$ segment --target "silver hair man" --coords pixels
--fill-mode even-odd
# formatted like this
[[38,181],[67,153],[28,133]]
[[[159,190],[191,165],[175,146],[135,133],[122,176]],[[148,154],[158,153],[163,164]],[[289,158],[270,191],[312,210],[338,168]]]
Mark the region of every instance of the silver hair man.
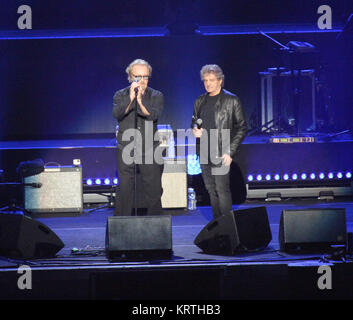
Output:
[[217,78],[218,79],[222,79],[222,88],[224,85],[224,75],[222,70],[218,65],[214,64],[210,64],[208,65],[204,65],[201,70],[200,73],[201,81],[205,80],[204,79],[204,75],[206,74],[213,73]]
[[146,61],[142,59],[137,59],[135,60],[129,64],[125,71],[127,71],[126,72],[128,76],[128,81],[131,83],[133,81],[132,68],[136,65],[143,65],[147,66],[147,67],[149,71],[149,77],[151,77],[152,73],[152,68],[150,64]]

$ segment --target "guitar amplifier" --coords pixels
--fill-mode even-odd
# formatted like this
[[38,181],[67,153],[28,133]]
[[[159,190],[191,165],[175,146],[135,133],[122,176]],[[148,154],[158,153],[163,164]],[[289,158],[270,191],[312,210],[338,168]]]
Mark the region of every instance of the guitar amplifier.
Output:
[[186,159],[178,159],[174,158],[170,159],[165,158],[164,161],[164,168],[162,176],[162,184],[163,192],[161,200],[162,208],[187,208],[187,180]]
[[[161,179],[162,184],[163,192],[161,199],[162,208],[164,209],[187,208],[187,176],[186,161],[185,159],[169,158],[164,158],[164,162],[163,171]],[[146,203],[143,190],[142,183],[142,178],[140,173],[138,171],[137,176],[137,191],[136,198],[137,208],[146,208]]]
[[45,167],[44,171],[39,174],[24,178],[24,206],[25,210],[35,213],[82,213],[83,209],[83,197],[82,174],[82,167],[78,166],[60,166],[56,167]]

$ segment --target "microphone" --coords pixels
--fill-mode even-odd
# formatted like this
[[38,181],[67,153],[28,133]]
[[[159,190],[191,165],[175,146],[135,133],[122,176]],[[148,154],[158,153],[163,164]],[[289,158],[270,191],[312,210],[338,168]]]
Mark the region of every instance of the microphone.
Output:
[[29,186],[35,188],[41,188],[42,187],[42,183],[26,183],[25,186]]
[[201,129],[203,121],[201,120],[203,119],[198,118],[194,123],[194,128],[197,127],[199,129]]
[[[138,92],[138,87],[135,87],[134,89],[136,96]],[[140,81],[136,79],[135,78],[134,82],[137,83]]]

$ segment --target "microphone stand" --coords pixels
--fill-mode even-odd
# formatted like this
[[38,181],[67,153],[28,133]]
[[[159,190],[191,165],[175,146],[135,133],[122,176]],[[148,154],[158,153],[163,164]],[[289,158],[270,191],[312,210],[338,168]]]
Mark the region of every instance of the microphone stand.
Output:
[[137,117],[138,105],[137,98],[138,90],[136,87],[135,92],[135,104],[134,125],[134,130],[135,128],[134,135],[134,215],[137,216],[137,168],[136,159],[137,159],[136,155],[137,149],[136,139],[137,121]]
[[[24,208],[18,205],[18,201],[15,195],[13,198],[8,201],[8,205],[5,206],[0,208],[0,213],[12,212],[13,213],[19,211],[26,215],[30,215],[30,213]],[[26,186],[34,188],[39,188],[42,186],[39,184],[33,183],[13,182],[3,182],[5,183],[0,183],[0,188],[1,186],[10,187],[26,187]]]
[[0,183],[0,186],[28,186],[34,188],[40,188],[41,186],[41,184],[37,183],[29,183],[13,182],[6,182],[4,183]]

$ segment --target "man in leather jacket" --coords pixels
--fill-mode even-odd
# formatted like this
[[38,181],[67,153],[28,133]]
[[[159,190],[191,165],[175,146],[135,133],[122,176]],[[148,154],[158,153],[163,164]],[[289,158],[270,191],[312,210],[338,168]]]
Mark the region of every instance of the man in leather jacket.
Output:
[[217,65],[206,65],[202,67],[200,74],[206,90],[206,93],[197,98],[194,104],[194,109],[192,125],[194,135],[197,139],[197,148],[200,159],[203,180],[206,188],[209,194],[214,218],[216,218],[232,211],[232,197],[230,189],[230,166],[234,159],[240,145],[245,137],[247,131],[247,127],[241,103],[238,97],[234,94],[223,89],[224,77],[222,69]]

